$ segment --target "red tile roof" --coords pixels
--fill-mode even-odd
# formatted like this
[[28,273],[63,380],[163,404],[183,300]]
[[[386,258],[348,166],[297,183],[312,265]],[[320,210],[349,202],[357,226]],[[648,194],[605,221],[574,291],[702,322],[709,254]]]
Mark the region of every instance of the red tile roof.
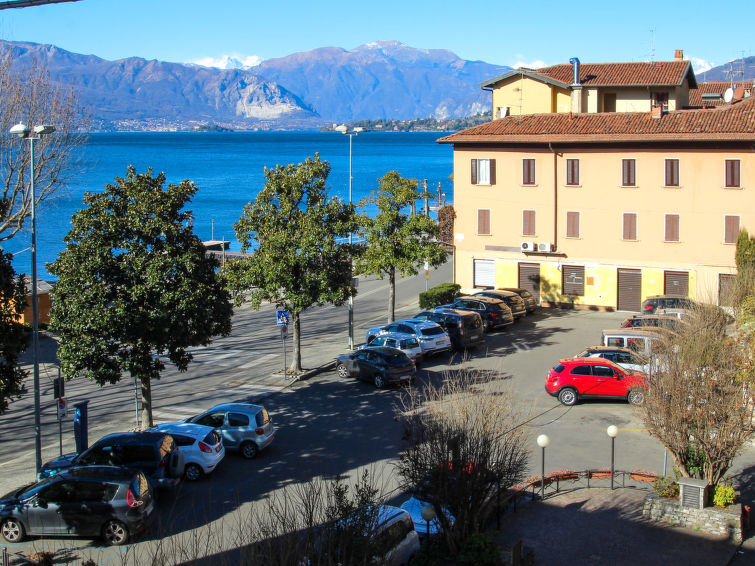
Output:
[[[587,87],[608,86],[675,86],[683,84],[684,80],[691,74],[691,84],[695,85],[695,77],[689,61],[676,60],[674,61],[652,62],[606,63],[585,63],[580,65],[579,74],[579,83]],[[562,83],[567,86],[573,82],[573,69],[571,64],[561,64],[537,69],[536,73]]]
[[[697,89],[690,89],[689,94],[689,106],[696,107],[705,107],[720,106],[726,104],[723,98],[725,91],[731,86],[731,82],[727,81],[725,82],[711,82],[699,83]],[[740,84],[747,90],[753,91],[753,86],[755,81],[741,81]],[[720,99],[703,98],[703,94],[720,94]]]
[[755,95],[736,103],[718,108],[695,110],[682,110],[669,112],[658,118],[653,118],[651,113],[590,113],[570,114],[562,113],[510,116],[467,129],[439,139],[438,143],[467,144],[516,143],[592,143],[701,141],[740,141],[755,142]]

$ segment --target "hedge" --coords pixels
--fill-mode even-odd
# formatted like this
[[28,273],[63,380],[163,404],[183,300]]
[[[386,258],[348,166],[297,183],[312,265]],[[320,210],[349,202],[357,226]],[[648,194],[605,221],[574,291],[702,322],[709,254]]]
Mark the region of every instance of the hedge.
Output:
[[454,299],[460,295],[460,285],[453,283],[442,283],[419,294],[419,306],[423,309],[430,309],[443,304],[451,303]]

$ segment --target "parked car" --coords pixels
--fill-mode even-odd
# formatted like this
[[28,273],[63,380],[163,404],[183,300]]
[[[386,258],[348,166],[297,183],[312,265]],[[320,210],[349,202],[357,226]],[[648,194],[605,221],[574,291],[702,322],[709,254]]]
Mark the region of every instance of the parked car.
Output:
[[412,318],[419,320],[430,320],[440,325],[448,334],[454,349],[459,350],[477,347],[484,344],[483,327],[482,319],[480,313],[439,307],[433,310],[420,312]]
[[205,425],[217,430],[221,436],[224,449],[238,451],[244,458],[252,459],[271,444],[274,439],[276,431],[271,418],[264,406],[250,403],[227,403],[215,406],[201,414],[187,419],[183,422]]
[[43,464],[38,479],[52,476],[68,468],[76,466],[121,466],[136,469],[143,472],[155,487],[169,489],[178,486],[184,473],[184,458],[171,435],[163,432],[127,432],[107,435],[80,454],[69,453]]
[[443,305],[443,308],[450,308],[469,311],[476,312],[481,316],[484,331],[489,332],[492,330],[505,327],[512,324],[515,320],[511,310],[503,300],[486,297],[476,296],[463,296],[455,299],[453,303],[449,305]]
[[590,357],[597,357],[609,360],[624,368],[647,373],[649,369],[649,365],[648,358],[639,354],[632,349],[620,347],[596,346],[590,346],[575,356],[579,358]]
[[445,330],[439,325],[433,322],[427,321],[409,319],[395,322],[382,326],[369,329],[366,334],[366,342],[369,343],[377,336],[381,334],[397,332],[414,336],[421,345],[423,357],[445,351],[451,350],[451,342],[449,337]]
[[381,346],[393,348],[400,350],[417,363],[422,357],[422,350],[418,340],[413,335],[395,332],[378,335],[373,340],[366,344],[357,345],[355,349],[361,349],[369,347],[376,347]]
[[626,318],[620,325],[623,328],[635,328],[656,327],[665,328],[674,331],[678,331],[683,322],[677,317],[655,314],[651,315],[633,315]]
[[641,312],[644,314],[654,314],[657,309],[676,308],[691,310],[695,307],[696,302],[688,297],[684,297],[668,295],[656,295],[647,297],[641,304]]
[[645,374],[636,371],[625,369],[608,360],[588,357],[563,359],[548,372],[545,383],[546,392],[552,396],[557,397],[562,404],[568,406],[574,405],[582,399],[590,398],[623,399],[634,405],[640,405],[644,404],[647,385],[645,381]]
[[391,384],[410,383],[416,376],[416,365],[404,352],[393,348],[383,347],[375,347],[359,350],[338,356],[336,363],[336,370],[339,376],[343,378],[353,377],[362,380],[372,382],[379,389]]
[[[429,534],[437,534],[442,529],[437,515],[429,522],[422,518],[422,509],[429,504],[411,495],[408,500],[401,504],[399,507],[409,513],[414,524],[414,528],[420,537],[427,536],[429,527]],[[446,510],[445,512],[451,525],[455,522],[455,518]]]
[[517,293],[503,290],[485,290],[474,294],[473,297],[487,297],[502,300],[511,309],[515,322],[527,315],[527,310],[525,302]]
[[149,430],[171,434],[184,457],[184,478],[189,481],[196,481],[204,475],[211,473],[223,459],[225,455],[225,450],[219,433],[211,427],[199,424],[185,423],[164,423],[156,426]]
[[120,545],[128,543],[139,533],[146,529],[153,518],[154,506],[150,484],[144,473],[137,470],[110,466],[86,466],[66,468],[59,473],[13,491],[0,498],[0,531],[4,539],[11,543],[20,542],[27,536],[63,536],[102,537],[108,545]]
[[654,314],[675,317],[680,320],[690,322],[695,316],[695,312],[687,309],[677,308],[657,308]]
[[662,346],[664,341],[670,338],[672,334],[669,330],[658,327],[646,327],[642,328],[625,328],[602,330],[601,344],[605,346],[628,348],[646,356],[650,356],[654,350],[658,350]]
[[523,299],[526,308],[527,314],[531,314],[536,311],[539,306],[537,300],[530,291],[522,288],[501,288],[495,290],[500,291],[506,291],[513,292],[517,294]]

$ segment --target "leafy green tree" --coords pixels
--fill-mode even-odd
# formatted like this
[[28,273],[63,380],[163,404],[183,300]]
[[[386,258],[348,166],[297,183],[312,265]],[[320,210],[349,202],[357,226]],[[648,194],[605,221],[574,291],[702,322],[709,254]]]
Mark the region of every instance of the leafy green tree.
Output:
[[265,169],[266,184],[254,201],[246,205],[234,228],[243,251],[254,250],[248,257],[226,264],[226,272],[230,286],[236,294],[237,303],[247,298],[257,310],[264,300],[290,312],[294,338],[293,359],[289,370],[295,373],[301,371],[301,313],[312,306],[329,303],[342,305],[355,290],[351,286],[351,259],[352,247],[341,240],[357,228],[357,216],[352,205],[327,196],[326,181],[331,167],[316,154],[297,165],[278,165],[273,169]]
[[23,280],[17,277],[12,265],[12,254],[0,251],[0,318],[0,415],[7,410],[9,402],[25,392],[23,381],[27,373],[18,367],[19,355],[24,351],[28,344],[28,334],[19,320],[19,316],[23,311],[25,304],[25,288]]
[[192,358],[186,348],[208,344],[213,336],[230,334],[232,306],[229,295],[216,271],[218,261],[206,255],[203,244],[191,229],[192,214],[182,209],[198,189],[188,180],[164,189],[165,175],[139,174],[129,165],[126,178],[118,178],[101,193],[85,193],[84,208],[72,217],[73,227],[65,239],[66,248],[47,269],[60,279],[52,291],[51,325],[60,335],[58,354],[66,379],[82,374],[102,385],[118,382],[125,370],[141,382],[142,426],[152,426],[151,380],[160,378],[165,356],[181,371],[185,371]]
[[422,197],[422,193],[418,192],[416,179],[408,179],[401,177],[397,171],[390,171],[379,180],[380,185],[377,192],[363,201],[362,205],[376,205],[378,212],[374,219],[363,218],[362,234],[367,242],[356,262],[356,273],[377,275],[382,279],[387,276],[389,284],[388,311],[388,322],[395,321],[395,290],[397,272],[403,276],[416,275],[420,266],[427,260],[431,266],[436,267],[446,262],[447,253],[437,241],[438,225],[430,218],[423,215],[409,215],[404,212],[413,202]]

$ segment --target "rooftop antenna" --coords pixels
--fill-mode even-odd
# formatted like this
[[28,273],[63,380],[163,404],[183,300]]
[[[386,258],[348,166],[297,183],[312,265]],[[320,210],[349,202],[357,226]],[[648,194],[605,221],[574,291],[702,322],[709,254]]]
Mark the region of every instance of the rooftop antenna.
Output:
[[651,41],[650,39],[650,62],[653,62],[655,59],[654,38],[655,30],[656,29],[652,28],[650,30]]

